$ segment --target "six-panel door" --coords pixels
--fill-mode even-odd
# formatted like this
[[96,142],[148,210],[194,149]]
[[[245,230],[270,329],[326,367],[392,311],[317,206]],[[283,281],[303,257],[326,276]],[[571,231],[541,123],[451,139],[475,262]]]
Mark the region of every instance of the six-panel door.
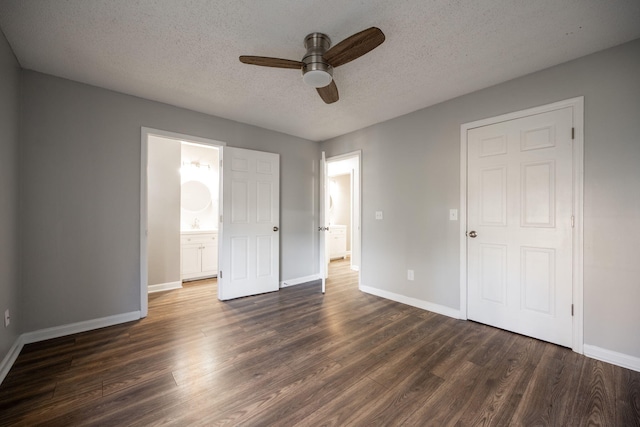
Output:
[[565,346],[572,347],[572,218],[573,190],[572,130],[573,116],[572,107],[468,130],[468,231],[476,231],[477,237],[468,239],[468,318],[484,323]]
[[223,151],[223,206],[222,249],[220,255],[219,298],[224,300],[279,290],[279,155],[275,154],[230,147],[225,147]]

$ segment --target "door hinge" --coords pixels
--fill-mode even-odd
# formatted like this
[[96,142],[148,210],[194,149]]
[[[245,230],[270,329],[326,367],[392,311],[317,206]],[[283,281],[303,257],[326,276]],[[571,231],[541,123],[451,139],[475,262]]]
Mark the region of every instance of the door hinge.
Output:
[[572,214],[571,219],[571,227],[574,228],[575,224],[575,218]]
[[572,303],[571,308],[571,316],[574,316],[574,306]]
[[223,221],[223,217],[224,216],[220,215],[219,222],[222,223]]
[[571,139],[574,140],[575,138],[575,129],[576,128],[572,127],[571,134]]
[[223,276],[223,272],[221,271],[219,271],[219,278],[222,278]]

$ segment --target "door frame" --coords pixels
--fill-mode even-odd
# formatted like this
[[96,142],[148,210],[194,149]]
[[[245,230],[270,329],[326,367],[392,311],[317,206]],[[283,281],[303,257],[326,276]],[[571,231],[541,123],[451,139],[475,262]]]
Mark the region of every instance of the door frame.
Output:
[[[351,242],[352,250],[355,241],[359,250],[358,281],[358,288],[360,289],[362,285],[362,234],[362,150],[357,150],[348,153],[327,157],[325,161],[328,171],[328,164],[354,158],[357,158],[358,171],[357,172],[357,182],[353,182],[351,200],[358,203],[358,214],[352,213],[352,221],[357,218],[358,224],[358,230],[355,231],[352,223],[352,238]],[[329,176],[327,172],[324,177],[324,189],[328,192]],[[323,231],[322,236],[325,241],[325,246],[329,234]],[[358,198],[354,197],[353,191],[357,185],[358,191]],[[324,206],[326,220],[328,221],[328,206]],[[321,275],[325,274],[328,275],[328,272],[323,272],[321,267]],[[353,250],[351,255],[353,258]]]
[[[148,142],[149,136],[156,136],[168,139],[173,139],[177,141],[182,141],[217,147],[219,150],[221,160],[223,153],[223,147],[227,145],[225,142],[189,135],[146,127],[141,127],[141,152],[140,175],[141,179],[140,184],[140,292],[140,318],[146,317],[148,313],[148,254],[147,247],[148,241],[147,237],[148,229]],[[221,209],[223,201],[221,192],[219,192],[219,210]],[[222,232],[222,225],[220,222],[218,231],[220,236]],[[222,240],[218,238],[219,243]],[[221,186],[221,180],[219,182]]]
[[584,350],[583,285],[583,195],[584,169],[584,96],[573,98],[549,104],[467,123],[461,125],[460,180],[460,318],[466,320],[468,311],[467,288],[467,184],[467,133],[471,129],[525,117],[569,107],[573,108],[573,118],[575,132],[573,142],[573,202],[574,230],[572,242],[573,251],[572,268],[573,327],[572,336],[572,350],[583,355]]

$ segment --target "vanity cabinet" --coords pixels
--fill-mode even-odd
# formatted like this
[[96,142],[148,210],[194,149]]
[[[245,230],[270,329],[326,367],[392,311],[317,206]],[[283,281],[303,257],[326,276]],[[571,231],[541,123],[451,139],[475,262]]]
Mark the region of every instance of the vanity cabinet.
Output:
[[347,244],[346,225],[329,225],[329,255],[330,259],[345,258],[347,255]]
[[187,232],[181,234],[181,276],[182,280],[192,280],[217,276],[218,266],[218,239],[217,232]]

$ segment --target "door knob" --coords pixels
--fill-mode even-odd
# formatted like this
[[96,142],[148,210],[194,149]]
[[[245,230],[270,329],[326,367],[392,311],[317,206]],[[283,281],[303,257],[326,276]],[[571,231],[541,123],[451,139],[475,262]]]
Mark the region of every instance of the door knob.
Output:
[[276,232],[280,229],[276,226],[274,226],[273,229],[274,232]]
[[470,231],[468,235],[470,236],[468,237],[475,238],[477,237],[477,232],[475,231]]

